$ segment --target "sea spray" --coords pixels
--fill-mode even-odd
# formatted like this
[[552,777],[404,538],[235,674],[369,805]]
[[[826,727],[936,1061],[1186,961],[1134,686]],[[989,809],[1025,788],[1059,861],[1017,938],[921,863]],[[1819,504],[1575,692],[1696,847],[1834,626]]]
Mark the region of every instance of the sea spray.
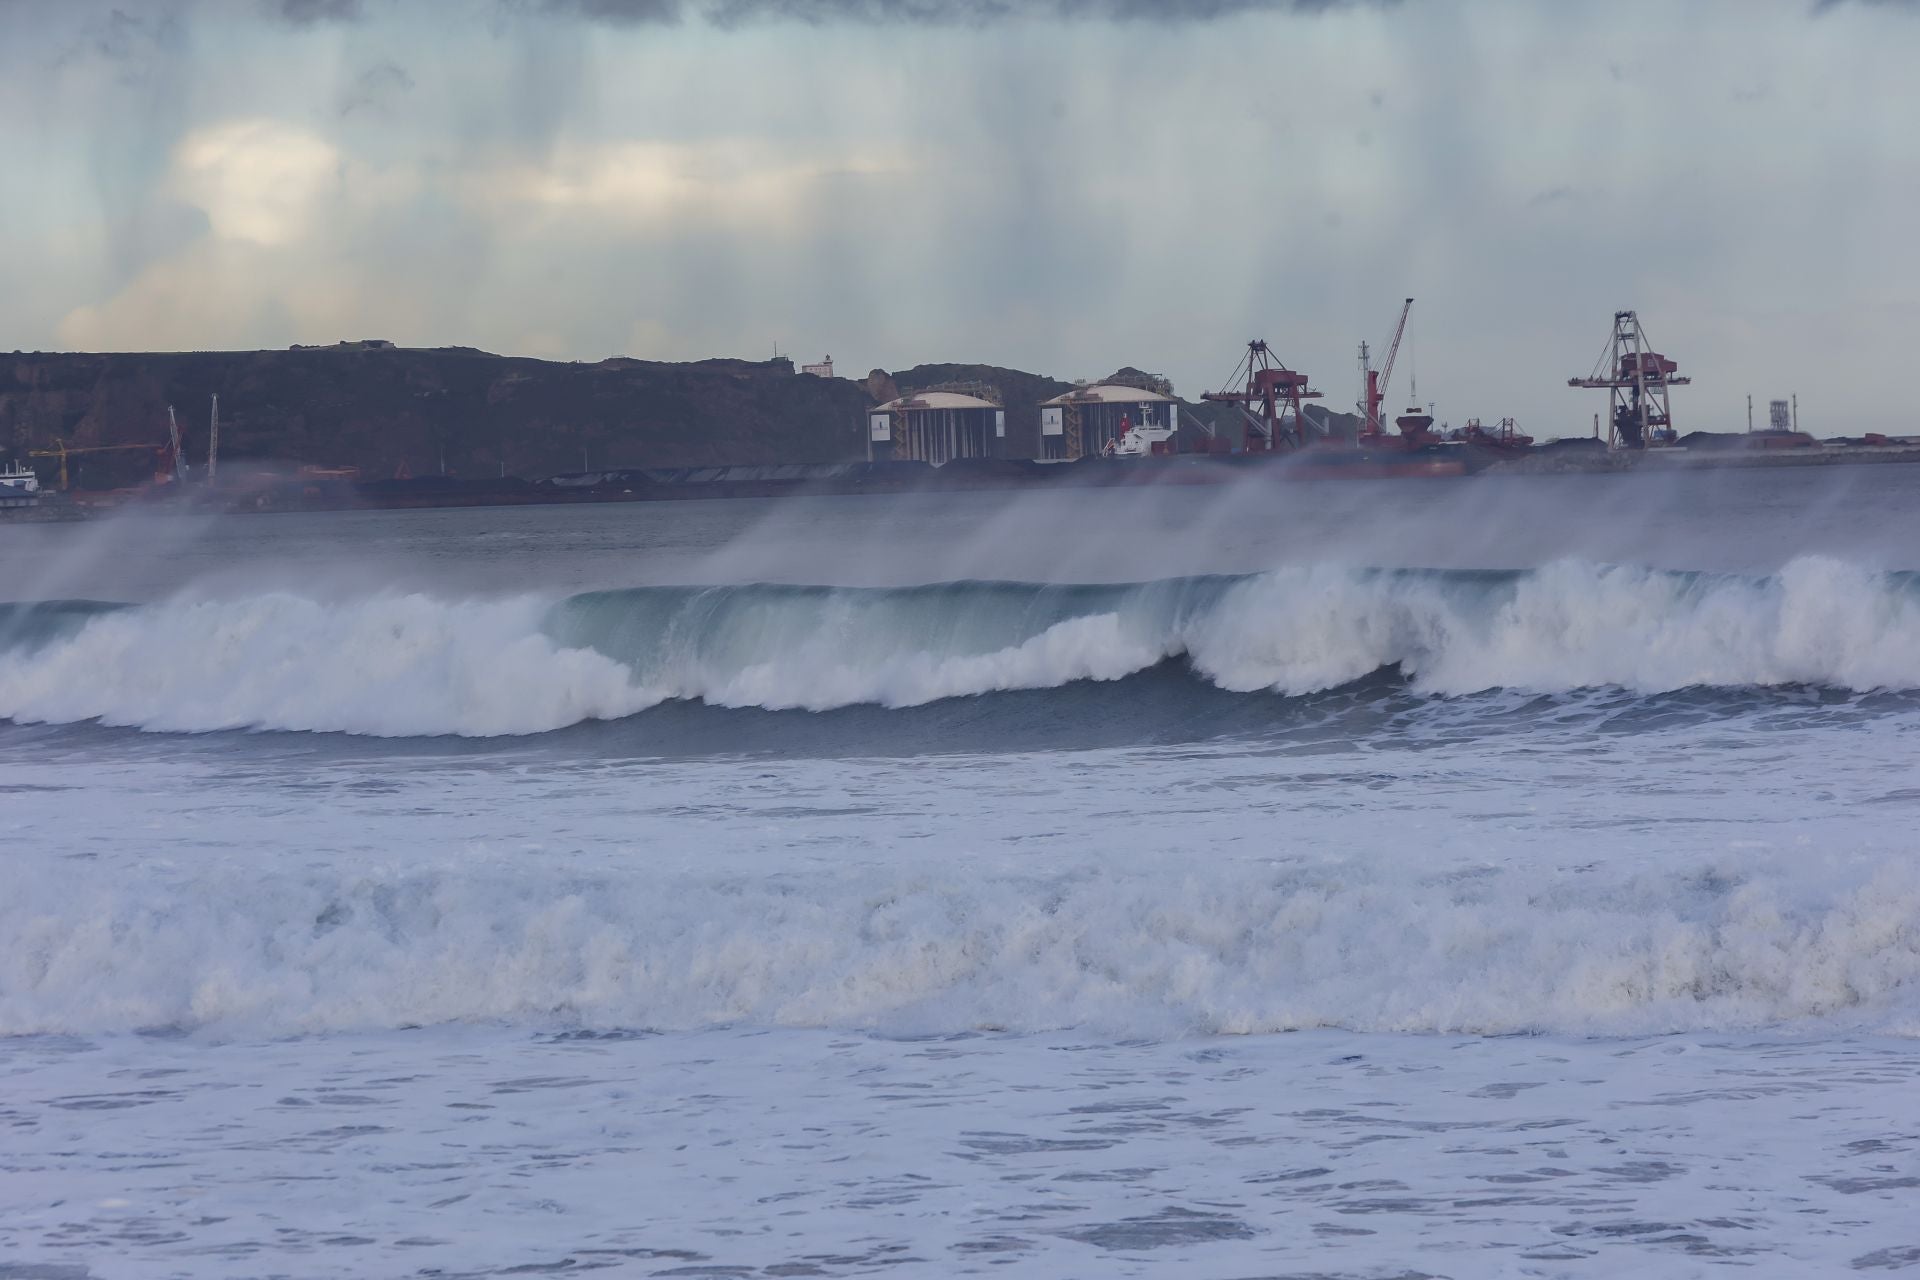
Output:
[[529,734],[633,714],[671,698],[731,707],[820,710],[860,704],[907,708],[946,698],[1119,679],[1175,657],[1226,691],[1310,694],[1396,667],[1419,694],[1453,695],[1497,688],[1549,693],[1604,686],[1651,694],[1698,686],[1733,688],[1798,685],[1856,691],[1920,688],[1920,598],[1909,575],[1872,572],[1842,561],[1806,556],[1771,577],[1695,574],[1567,560],[1520,572],[1369,570],[1330,566],[1284,568],[1261,574],[1095,587],[975,582],[888,589],[743,586],[633,589],[568,597],[446,600],[422,594],[384,594],[323,603],[288,591],[230,599],[180,598],[118,610],[76,605],[0,629],[0,718],[53,722],[88,720],[167,731],[255,728],[402,736]]

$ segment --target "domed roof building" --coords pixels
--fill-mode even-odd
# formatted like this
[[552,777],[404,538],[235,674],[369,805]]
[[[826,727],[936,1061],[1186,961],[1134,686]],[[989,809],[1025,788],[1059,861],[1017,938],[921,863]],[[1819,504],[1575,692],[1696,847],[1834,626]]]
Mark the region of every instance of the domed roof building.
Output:
[[1122,381],[1117,378],[1090,384],[1077,384],[1072,390],[1041,403],[1041,456],[1048,459],[1067,460],[1113,452],[1130,427],[1161,428],[1177,435],[1179,427],[1178,405],[1166,380],[1144,375]]
[[992,457],[996,441],[1005,438],[1005,413],[996,390],[981,384],[936,387],[899,396],[868,411],[870,457],[876,460],[918,460],[937,466],[956,459]]

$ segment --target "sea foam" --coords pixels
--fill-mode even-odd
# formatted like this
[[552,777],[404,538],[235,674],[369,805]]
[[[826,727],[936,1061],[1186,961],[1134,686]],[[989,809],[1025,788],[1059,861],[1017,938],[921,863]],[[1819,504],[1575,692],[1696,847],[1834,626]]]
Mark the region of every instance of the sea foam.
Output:
[[167,731],[255,728],[399,736],[528,734],[633,714],[671,698],[731,707],[822,710],[862,703],[901,708],[953,697],[1119,679],[1175,657],[1224,690],[1309,694],[1396,667],[1419,693],[1452,696],[1496,687],[1549,693],[1608,685],[1647,694],[1691,687],[1814,686],[1856,691],[1920,688],[1920,598],[1910,577],[1809,556],[1768,577],[1695,574],[1567,561],[1517,573],[1390,571],[1312,565],[1247,576],[1105,586],[972,583],[889,589],[747,586],[631,589],[562,599],[448,600],[408,593],[323,602],[290,591],[227,599],[178,598],[126,609],[18,607],[0,625],[0,717],[32,722],[94,721]]
[[1920,875],[1895,860],[1833,869],[1773,867],[1736,879],[1675,872],[1602,873],[1573,882],[1523,867],[1465,879],[1364,860],[1310,865],[1215,864],[1129,877],[1090,867],[1049,875],[1017,875],[960,860],[935,871],[867,868],[744,876],[665,875],[637,866],[616,875],[464,868],[348,871],[137,871],[117,876],[51,866],[19,876],[0,906],[0,1035],[176,1028],[227,1034],[304,1034],[464,1022],[681,1030],[734,1024],[852,1028],[905,1033],[1086,1028],[1122,1035],[1271,1032],[1318,1027],[1400,1032],[1631,1034],[1769,1027],[1827,1018],[1893,1034],[1920,1034],[1913,998],[1920,975]]

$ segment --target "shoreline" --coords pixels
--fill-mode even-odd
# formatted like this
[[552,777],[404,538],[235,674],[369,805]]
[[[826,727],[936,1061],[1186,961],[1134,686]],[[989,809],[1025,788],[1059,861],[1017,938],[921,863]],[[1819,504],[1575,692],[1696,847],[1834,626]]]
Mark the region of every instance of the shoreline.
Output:
[[1518,457],[1485,456],[1434,467],[1417,458],[1387,456],[1334,465],[1312,460],[1185,455],[1145,462],[1089,459],[1076,464],[991,461],[934,468],[919,464],[844,464],[612,470],[556,476],[538,482],[515,478],[469,481],[436,477],[421,481],[315,481],[295,475],[261,477],[212,492],[200,487],[178,497],[164,489],[73,496],[47,491],[38,502],[0,506],[0,524],[85,521],[123,513],[187,515],[579,505],[583,504],[958,492],[1077,491],[1168,485],[1207,487],[1251,480],[1276,484],[1470,480],[1479,476],[1512,477],[1661,474],[1803,467],[1920,464],[1920,446],[1813,446],[1787,450],[1695,450],[1667,448],[1633,452],[1546,448]]

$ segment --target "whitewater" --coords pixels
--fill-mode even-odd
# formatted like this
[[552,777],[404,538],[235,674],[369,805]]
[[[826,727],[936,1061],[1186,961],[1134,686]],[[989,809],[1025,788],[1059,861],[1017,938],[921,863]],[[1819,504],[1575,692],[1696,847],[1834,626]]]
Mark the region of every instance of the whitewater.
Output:
[[1462,695],[1496,688],[1553,693],[1608,686],[1640,693],[1795,685],[1861,692],[1920,688],[1920,593],[1911,574],[1874,572],[1828,557],[1800,557],[1769,577],[1674,572],[1565,560],[1523,572],[1431,572],[1314,566],[1251,575],[1103,586],[972,582],[901,588],[844,588],[759,585],[636,589],[547,599],[449,600],[416,593],[331,601],[283,591],[234,599],[181,597],[119,609],[81,601],[15,605],[0,615],[0,714],[18,722],[87,722],[181,732],[250,728],[397,736],[530,734],[632,715],[673,698],[723,707],[821,711],[863,703],[901,709],[945,699],[1122,679],[1174,658],[1225,691],[1303,694],[1331,689],[1395,667],[1417,693]]
[[[1919,1265],[1920,1125],[1920,597],[1911,480],[1764,474],[1667,493],[1588,476],[1552,488],[1300,485],[1281,521],[1260,494],[1091,493],[1052,507],[983,495],[126,523],[0,531],[0,1080],[0,1276],[833,1275],[1555,1276],[1870,1273]],[[1396,512],[1358,537],[1355,505]]]

